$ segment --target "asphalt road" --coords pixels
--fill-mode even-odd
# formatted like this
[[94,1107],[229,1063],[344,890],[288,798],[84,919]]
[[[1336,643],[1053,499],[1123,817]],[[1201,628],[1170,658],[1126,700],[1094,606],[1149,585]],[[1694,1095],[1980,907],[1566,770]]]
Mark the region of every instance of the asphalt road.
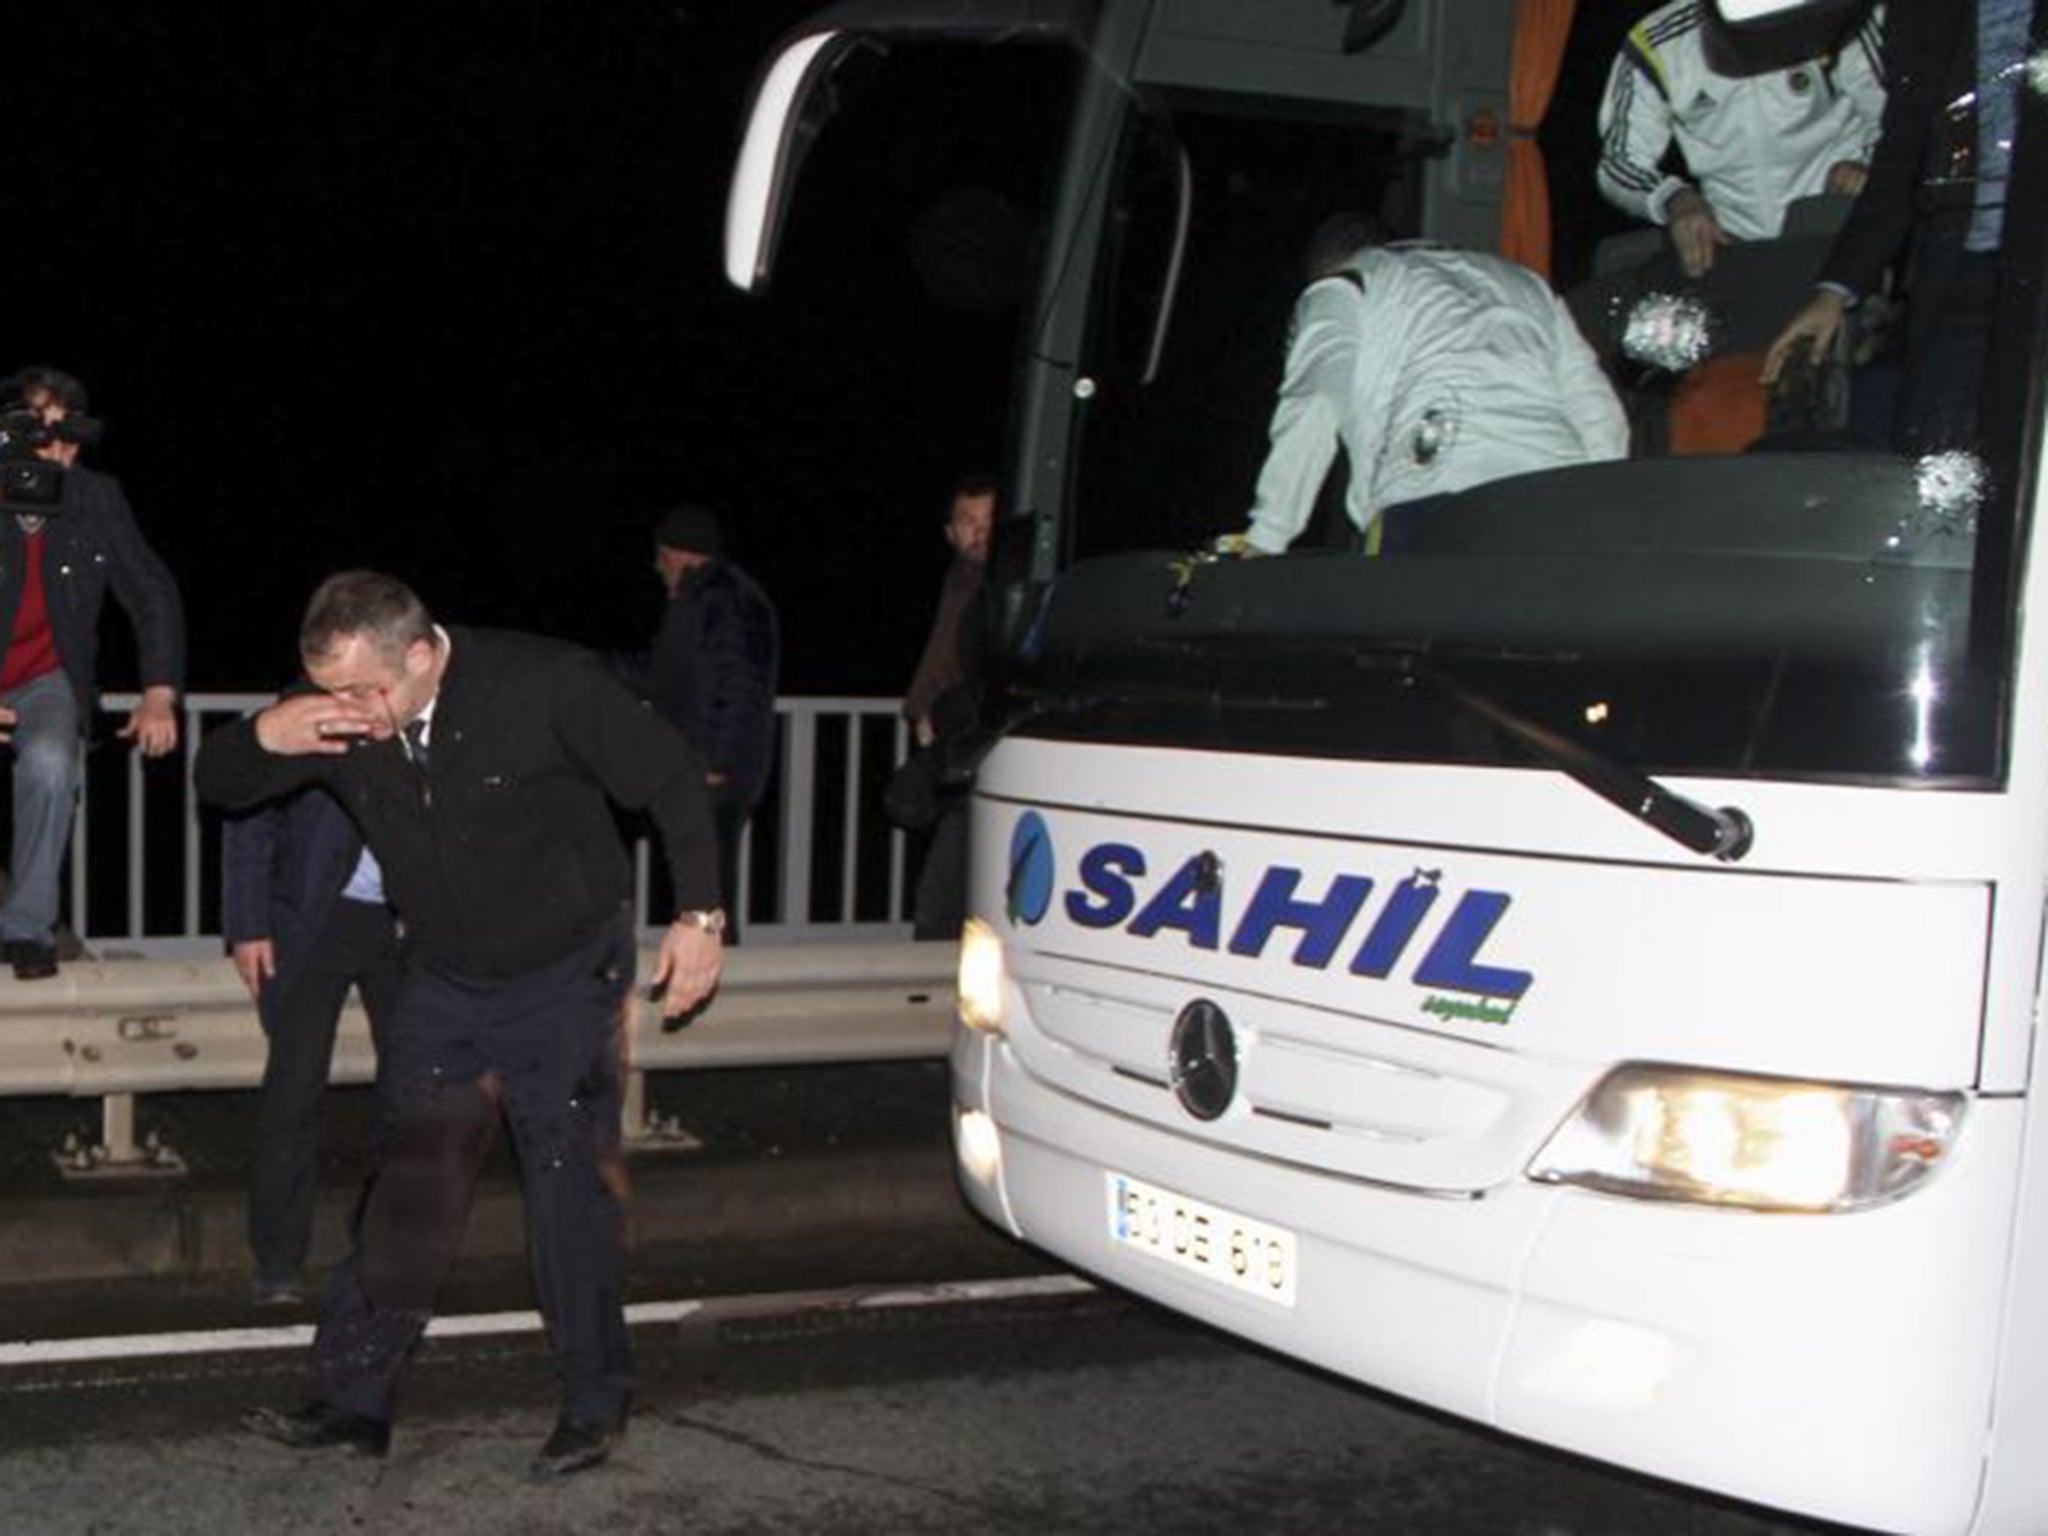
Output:
[[434,1532],[443,1535],[573,1532],[906,1536],[926,1532],[1433,1532],[1501,1536],[1752,1536],[1803,1529],[1495,1438],[1278,1360],[1116,1297],[1078,1296],[873,1306],[820,1296],[636,1331],[643,1388],[630,1435],[610,1465],[551,1486],[527,1482],[522,1467],[547,1429],[552,1393],[545,1353],[532,1335],[429,1345],[415,1362],[394,1454],[381,1464],[338,1451],[296,1454],[240,1434],[234,1418],[249,1402],[292,1400],[296,1357],[271,1351],[10,1372],[1,1390],[0,1504],[8,1531],[30,1533]]
[[[634,1253],[633,1301],[667,1309],[633,1332],[640,1386],[631,1434],[607,1467],[549,1486],[528,1482],[523,1469],[551,1423],[555,1394],[546,1348],[533,1328],[428,1341],[412,1366],[393,1456],[381,1464],[340,1452],[295,1454],[248,1436],[236,1424],[249,1405],[297,1402],[299,1347],[203,1347],[166,1357],[155,1342],[109,1346],[109,1358],[73,1363],[7,1352],[5,1342],[307,1326],[311,1311],[256,1311],[237,1268],[0,1287],[0,1533],[230,1536],[249,1533],[667,1533],[719,1536],[955,1532],[1095,1533],[1431,1532],[1452,1536],[1740,1536],[1819,1531],[1494,1436],[1264,1353],[1119,1296],[1091,1290],[941,1198],[947,1178],[942,1071],[927,1064],[807,1075],[736,1074],[683,1089],[677,1108],[707,1134],[704,1151],[641,1166],[641,1191],[719,1184],[742,1219],[755,1186],[780,1191],[782,1222],[706,1224],[701,1240],[666,1230]],[[843,1196],[811,1218],[771,1176],[777,1164],[830,1152],[862,1158],[906,1188]],[[516,1251],[466,1260],[444,1299],[443,1314],[470,1318],[529,1305]],[[167,1106],[195,1154],[196,1182],[232,1194],[234,1134],[225,1105]],[[17,1174],[40,1182],[34,1158],[16,1158]]]

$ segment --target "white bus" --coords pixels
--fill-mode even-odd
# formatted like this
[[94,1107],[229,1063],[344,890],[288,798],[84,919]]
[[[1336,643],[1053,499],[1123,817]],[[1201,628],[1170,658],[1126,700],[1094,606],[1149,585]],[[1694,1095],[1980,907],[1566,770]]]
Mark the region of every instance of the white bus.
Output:
[[[1329,209],[1368,203],[1406,233],[1491,250],[1523,124],[1511,120],[1512,0],[869,0],[828,8],[789,36],[761,72],[727,217],[729,275],[759,287],[843,61],[878,46],[943,66],[949,49],[1029,49],[1073,106],[1041,235],[992,572],[994,742],[977,774],[954,1080],[957,1154],[968,1199],[991,1221],[1092,1275],[1303,1359],[1528,1439],[1766,1505],[1897,1532],[2048,1531],[2048,1141],[2037,1113],[2048,1057],[2036,1049],[2048,881],[2048,642],[2024,617],[2048,611],[2048,562],[2030,558],[2042,410],[2040,105],[2026,85],[1974,439],[1926,459],[1878,446],[1903,366],[1874,323],[1835,416],[1740,451],[1678,453],[1671,382],[1635,377],[1631,458],[1513,478],[1432,503],[1395,546],[1358,549],[1337,517],[1282,558],[1231,560],[1204,553],[1246,520],[1304,238]],[[1765,251],[1728,247],[1722,286],[1603,290],[1607,308],[1712,317],[1723,341],[1789,314],[1828,243],[1824,224]],[[1790,260],[1792,288],[1742,263]],[[1846,9],[1729,0],[1756,13]]]

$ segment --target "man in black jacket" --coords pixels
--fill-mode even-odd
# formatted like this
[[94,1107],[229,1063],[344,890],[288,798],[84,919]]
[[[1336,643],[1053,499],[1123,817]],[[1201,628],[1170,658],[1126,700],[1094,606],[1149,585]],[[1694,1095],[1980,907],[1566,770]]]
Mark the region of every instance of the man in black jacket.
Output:
[[[719,842],[721,888],[730,919],[735,919],[740,834],[765,788],[775,755],[778,628],[773,602],[747,572],[724,556],[722,532],[716,515],[704,507],[685,505],[667,511],[655,526],[655,569],[669,595],[650,651],[616,659],[625,683],[687,737],[706,759]],[[736,942],[737,920],[729,922],[727,943]]]
[[33,367],[8,380],[9,390],[57,436],[35,452],[64,471],[60,502],[46,513],[21,508],[0,520],[0,634],[7,636],[4,662],[0,662],[0,709],[12,718],[14,759],[12,850],[6,899],[0,906],[0,953],[23,981],[53,976],[57,969],[54,940],[61,863],[78,787],[78,739],[97,707],[95,672],[101,611],[109,585],[132,621],[141,654],[142,701],[120,734],[153,758],[175,751],[178,739],[177,695],[183,681],[184,635],[181,601],[172,575],[143,539],[117,479],[76,463],[90,423],[86,390],[77,379],[53,369]]
[[295,1412],[258,1409],[249,1428],[298,1449],[341,1444],[379,1456],[387,1450],[398,1376],[452,1260],[475,1178],[501,1110],[511,1126],[526,1197],[533,1278],[564,1382],[561,1416],[531,1470],[548,1477],[601,1462],[624,1425],[631,1379],[623,1315],[618,1156],[623,1006],[634,968],[630,864],[607,801],[647,812],[660,833],[681,910],[663,935],[653,976],[666,1016],[683,1016],[710,994],[719,976],[724,915],[717,907],[715,840],[702,760],[682,736],[631,698],[593,654],[535,636],[435,625],[409,587],[377,572],[343,572],[316,590],[300,630],[300,653],[313,688],[209,736],[194,765],[201,797],[237,809],[318,781],[334,792],[362,830],[406,925],[406,972],[381,1069],[383,1124],[377,1167],[358,1215],[354,1250],[329,1287],[312,1356],[310,1402]]
[[1846,311],[1876,290],[1885,271],[1910,246],[1904,385],[1894,435],[1900,448],[1913,453],[1973,447],[1997,304],[2005,211],[2026,61],[2039,23],[2040,0],[1895,0],[1888,10],[1883,57],[1889,92],[1868,182],[1832,245],[1811,297],[1770,347],[1762,379],[1772,385],[1801,348],[1824,357],[1832,347]]

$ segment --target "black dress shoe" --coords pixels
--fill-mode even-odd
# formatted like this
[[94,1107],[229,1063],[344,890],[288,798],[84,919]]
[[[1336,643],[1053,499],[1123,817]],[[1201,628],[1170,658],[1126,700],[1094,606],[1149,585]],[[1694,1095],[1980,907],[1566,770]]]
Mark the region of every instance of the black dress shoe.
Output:
[[54,946],[27,940],[9,940],[0,945],[0,953],[10,965],[16,979],[27,981],[45,979],[55,976],[59,970]]
[[593,1467],[607,1459],[613,1446],[623,1434],[624,1418],[601,1424],[579,1424],[564,1416],[558,1420],[548,1440],[529,1464],[529,1476],[542,1479],[563,1476]]
[[252,1285],[252,1300],[256,1306],[268,1307],[296,1306],[305,1303],[305,1292],[296,1276],[271,1277],[258,1274]]
[[294,1449],[313,1449],[342,1445],[360,1454],[377,1457],[387,1456],[391,1430],[388,1422],[353,1414],[317,1401],[291,1413],[265,1406],[247,1412],[242,1421],[244,1429]]

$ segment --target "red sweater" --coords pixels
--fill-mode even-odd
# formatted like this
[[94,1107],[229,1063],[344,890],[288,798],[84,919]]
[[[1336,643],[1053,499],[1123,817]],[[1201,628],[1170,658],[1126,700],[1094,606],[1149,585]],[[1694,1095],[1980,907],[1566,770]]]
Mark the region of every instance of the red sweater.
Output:
[[0,693],[10,692],[57,668],[60,662],[49,617],[43,574],[44,530],[38,529],[26,537],[24,552],[25,567],[20,599],[4,662],[0,667]]

